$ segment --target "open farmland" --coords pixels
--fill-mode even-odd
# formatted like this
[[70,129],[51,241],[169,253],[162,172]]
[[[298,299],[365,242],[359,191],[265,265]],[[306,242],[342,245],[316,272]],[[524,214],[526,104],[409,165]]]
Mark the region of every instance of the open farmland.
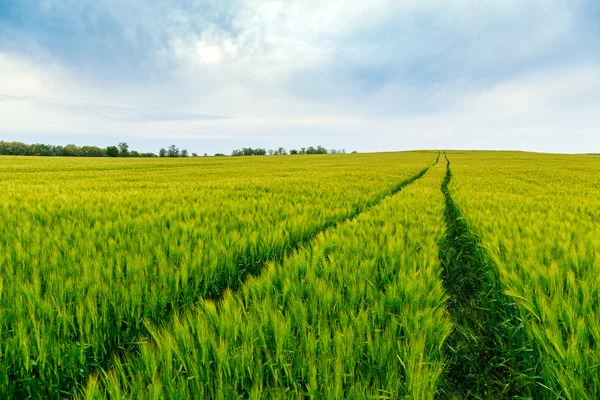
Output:
[[7,398],[320,398],[536,398],[595,399],[600,397],[600,278],[600,157],[500,152],[409,152],[397,153],[275,157],[164,159],[89,159],[0,157],[0,195],[3,219],[0,228],[0,396]]

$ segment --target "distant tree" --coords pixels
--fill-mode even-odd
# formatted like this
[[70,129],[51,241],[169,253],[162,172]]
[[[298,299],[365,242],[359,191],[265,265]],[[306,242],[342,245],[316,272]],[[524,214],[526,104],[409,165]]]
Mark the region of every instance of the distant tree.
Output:
[[115,146],[108,146],[105,151],[106,155],[109,157],[117,157],[119,154],[119,149]]
[[63,156],[64,151],[64,147],[60,145],[55,145],[57,146],[53,146],[52,149],[53,156]]
[[248,147],[246,148],[238,149],[232,151],[232,156],[249,156],[266,155],[268,151],[263,148],[259,148],[255,149]]
[[79,152],[81,156],[90,157],[100,157],[105,156],[105,151],[102,149],[98,147],[94,146],[84,146],[80,148]]
[[159,151],[159,157],[166,157],[167,155],[167,151],[163,148],[162,147]]
[[188,150],[186,149],[182,149],[180,155],[182,157],[188,157]]
[[[301,150],[292,149],[289,154],[328,154],[329,152],[327,149],[320,145],[316,147],[312,146],[307,147],[309,148],[303,147],[299,149]],[[283,147],[279,147],[274,153],[276,155],[283,155],[287,154],[285,149]],[[329,151],[331,151],[335,154],[340,154],[345,153],[345,150],[337,150],[333,149]]]
[[129,146],[126,142],[122,142],[118,144],[119,154],[119,156],[124,157],[128,157],[129,155]]
[[214,156],[217,157],[221,157],[226,155],[222,153],[221,153],[215,153]]
[[198,154],[194,152],[192,153],[192,157],[198,157]]
[[129,157],[140,157],[140,153],[134,150],[133,150],[129,152]]
[[29,153],[30,155],[43,156],[51,156],[53,155],[53,151],[52,146],[50,146],[45,144],[41,144],[37,143],[39,144],[34,144],[30,146],[30,149]]
[[167,151],[167,156],[170,157],[179,157],[180,153],[179,149],[174,145],[170,145]]
[[2,141],[0,144],[0,154],[5,155],[28,155],[30,150],[28,145],[24,143],[20,142],[6,142]]
[[269,149],[268,152],[267,152],[269,156],[270,156],[274,155],[275,151],[273,149]]
[[205,152],[203,156],[206,157],[208,156],[208,153]]
[[328,153],[327,149],[326,149],[323,147],[319,145],[316,150],[315,154],[326,154]]
[[66,156],[79,156],[79,147],[73,144],[67,144],[63,149],[63,155]]

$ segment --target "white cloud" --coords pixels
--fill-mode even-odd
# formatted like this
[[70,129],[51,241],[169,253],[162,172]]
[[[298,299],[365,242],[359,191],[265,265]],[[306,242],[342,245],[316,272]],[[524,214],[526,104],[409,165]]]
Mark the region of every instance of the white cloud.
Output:
[[[600,100],[597,95],[600,91],[600,66],[587,65],[566,70],[550,70],[522,76],[496,85],[489,89],[462,94],[462,89],[453,95],[457,100],[454,106],[421,115],[387,116],[354,113],[354,104],[340,105],[334,113],[325,108],[320,110],[313,103],[301,104],[282,115],[249,115],[228,120],[197,121],[127,121],[103,118],[93,114],[87,115],[66,108],[54,110],[27,99],[0,102],[0,107],[8,112],[0,113],[0,125],[21,132],[46,130],[50,132],[71,132],[74,136],[83,131],[93,135],[99,135],[105,132],[126,132],[132,138],[196,139],[200,140],[237,139],[242,146],[245,140],[263,140],[288,146],[319,141],[328,145],[342,147],[344,143],[360,143],[363,150],[376,150],[413,148],[522,148],[533,150],[572,152],[590,151],[592,146],[600,146],[600,139],[596,133],[596,127],[600,125]],[[283,107],[295,106],[296,99],[282,99]],[[35,81],[35,76],[23,75],[17,78],[22,81]],[[378,104],[375,99],[371,107]],[[29,95],[38,93],[30,90]]]
[[[600,62],[558,57],[566,51],[581,44],[575,33],[578,21],[570,2],[465,0],[452,3],[440,0],[407,1],[305,0],[246,0],[237,4],[211,3],[217,10],[189,9],[166,3],[153,9],[139,0],[116,3],[98,2],[95,7],[102,8],[119,22],[124,40],[138,50],[148,41],[153,56],[139,62],[161,71],[147,79],[117,81],[81,72],[81,67],[47,51],[43,54],[0,53],[0,133],[16,139],[36,131],[40,141],[44,141],[44,132],[62,132],[86,144],[86,135],[112,134],[137,141],[148,150],[157,150],[141,138],[203,140],[236,139],[241,147],[246,140],[266,146],[316,144],[371,150],[436,147],[522,148],[561,151],[586,151],[592,146],[600,147],[595,127],[600,126]],[[232,116],[228,120],[191,119],[184,117],[191,114]],[[135,116],[179,115],[183,118],[146,118]],[[231,147],[214,149],[223,153]],[[580,139],[569,141],[567,134]]]

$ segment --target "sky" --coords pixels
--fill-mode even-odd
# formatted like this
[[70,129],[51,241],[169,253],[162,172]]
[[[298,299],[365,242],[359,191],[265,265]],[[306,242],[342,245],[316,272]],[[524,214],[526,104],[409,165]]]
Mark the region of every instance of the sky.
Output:
[[313,145],[363,152],[420,149],[510,149],[565,153],[600,152],[600,0],[581,0],[225,0],[0,0],[0,140],[33,143],[92,145],[103,147],[125,141],[135,150],[155,152],[171,144],[199,153],[228,153],[240,147],[297,148]]

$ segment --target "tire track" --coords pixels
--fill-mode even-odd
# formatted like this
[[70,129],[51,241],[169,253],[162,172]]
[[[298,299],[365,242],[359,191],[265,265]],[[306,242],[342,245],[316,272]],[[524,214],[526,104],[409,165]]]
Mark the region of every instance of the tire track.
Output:
[[448,294],[447,309],[454,324],[454,329],[445,344],[448,361],[447,371],[438,398],[483,399],[527,398],[531,395],[533,385],[530,377],[536,374],[525,369],[526,359],[532,352],[516,307],[509,297],[504,294],[499,278],[498,268],[493,264],[480,244],[479,239],[470,229],[451,196],[449,187],[452,177],[449,158],[444,154],[447,164],[447,172],[441,186],[445,201],[446,236],[440,246],[443,284]]
[[436,161],[430,166],[426,167],[416,174],[406,179],[390,189],[389,191],[381,193],[370,199],[363,205],[355,205],[353,210],[348,214],[336,218],[321,225],[298,240],[291,242],[284,246],[286,250],[278,252],[269,252],[266,258],[256,258],[243,253],[238,256],[236,263],[239,267],[241,274],[220,288],[208,292],[204,299],[216,301],[221,300],[226,290],[237,291],[242,286],[249,276],[255,276],[259,275],[262,268],[269,262],[281,262],[286,257],[309,243],[320,234],[328,230],[336,227],[337,225],[354,219],[363,213],[368,211],[382,202],[383,200],[396,194],[404,188],[420,178],[432,167],[438,163],[441,153],[438,153]]
[[[307,245],[320,234],[334,228],[338,225],[356,218],[361,214],[366,212],[380,204],[385,199],[399,193],[402,189],[424,176],[430,168],[436,165],[439,161],[441,153],[438,153],[436,160],[432,165],[424,168],[416,174],[402,181],[387,191],[377,195],[362,205],[357,205],[352,212],[334,220],[327,222],[300,239],[285,246],[285,250],[277,253],[269,253],[265,259],[258,259],[247,257],[243,254],[238,258],[237,264],[243,272],[225,285],[217,288],[202,298],[212,301],[218,304],[222,299],[227,291],[238,291],[249,277],[260,275],[261,270],[270,262],[279,262],[289,255]],[[128,353],[136,352],[141,340],[136,340],[134,345],[126,349],[117,349],[108,356],[111,360],[124,357]],[[88,379],[95,374],[91,372],[77,380],[77,387],[83,389]],[[96,371],[105,374],[112,369],[112,361],[102,366]],[[148,329],[138,332],[138,337],[148,336]],[[171,306],[170,315],[177,311],[181,312],[182,308]],[[168,316],[160,321],[148,321],[152,324],[162,323],[169,318]]]

